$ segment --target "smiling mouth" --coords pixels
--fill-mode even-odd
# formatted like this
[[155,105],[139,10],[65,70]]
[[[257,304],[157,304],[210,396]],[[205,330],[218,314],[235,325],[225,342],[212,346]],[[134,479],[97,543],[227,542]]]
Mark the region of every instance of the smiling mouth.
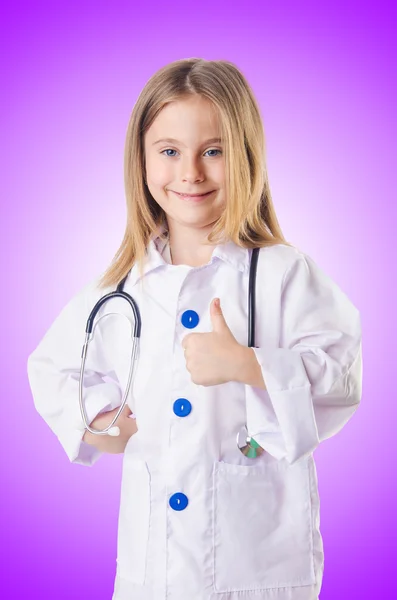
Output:
[[179,196],[183,198],[193,198],[191,199],[198,198],[202,198],[207,196],[213,193],[215,190],[202,194],[185,194],[181,193],[171,190],[172,191]]

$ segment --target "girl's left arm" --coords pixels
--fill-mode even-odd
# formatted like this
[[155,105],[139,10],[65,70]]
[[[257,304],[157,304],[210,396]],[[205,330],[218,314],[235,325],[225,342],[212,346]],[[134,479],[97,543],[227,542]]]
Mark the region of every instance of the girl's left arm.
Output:
[[291,464],[313,452],[320,442],[338,433],[356,411],[361,400],[362,390],[362,355],[360,314],[358,310],[333,280],[322,271],[311,258],[300,251],[285,273],[281,297],[280,318],[280,347],[248,348],[254,352],[260,367],[262,377],[250,367],[251,379],[257,381],[258,387],[246,384],[247,432],[267,451],[277,459],[285,459]]

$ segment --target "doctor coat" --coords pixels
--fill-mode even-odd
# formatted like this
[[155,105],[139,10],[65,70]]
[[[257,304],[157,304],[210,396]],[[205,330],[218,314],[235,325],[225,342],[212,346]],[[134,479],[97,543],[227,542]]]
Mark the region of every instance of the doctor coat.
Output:
[[[185,363],[182,341],[187,333],[212,331],[209,309],[212,298],[219,297],[225,320],[239,344],[248,345],[248,287],[251,252],[230,242],[215,247],[209,263],[199,267],[170,264],[168,247],[153,233],[143,278],[135,264],[123,288],[137,301],[142,319],[141,337],[128,403],[137,420],[138,432],[129,439],[123,457],[114,593],[111,600],[317,600],[322,581],[324,558],[320,524],[318,484],[313,452],[322,441],[336,434],[354,414],[361,400],[362,378],[360,311],[307,254],[282,244],[260,249],[257,266],[255,355],[261,367],[266,390],[235,381],[212,386],[194,385]],[[78,388],[81,355],[87,318],[96,300],[113,289],[98,290],[95,278],[69,301],[28,359],[28,375],[35,407],[57,437],[71,462],[92,466],[103,454],[83,441],[84,428],[79,409]],[[98,413],[120,406],[128,375],[132,348],[133,314],[127,302],[117,297],[104,305],[97,316],[108,315],[99,321],[88,349],[84,383],[84,398],[90,423]],[[235,439],[243,424],[265,451],[257,459],[243,455]]]

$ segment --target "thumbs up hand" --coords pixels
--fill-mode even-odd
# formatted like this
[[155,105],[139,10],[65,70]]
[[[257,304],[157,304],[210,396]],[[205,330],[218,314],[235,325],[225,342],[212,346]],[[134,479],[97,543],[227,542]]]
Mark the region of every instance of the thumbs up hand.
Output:
[[233,381],[239,381],[239,370],[247,356],[244,352],[246,348],[237,342],[227,324],[220,306],[216,306],[215,299],[210,304],[210,313],[213,331],[204,333],[189,333],[183,339],[182,344],[185,354],[186,367],[190,373],[193,382],[200,385],[210,386]]

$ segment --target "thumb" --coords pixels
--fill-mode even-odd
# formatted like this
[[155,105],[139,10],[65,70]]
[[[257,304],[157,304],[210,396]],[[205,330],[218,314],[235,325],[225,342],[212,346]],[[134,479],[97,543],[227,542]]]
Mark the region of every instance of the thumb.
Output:
[[229,328],[225,320],[220,303],[220,298],[215,298],[211,303],[210,307],[211,323],[212,321],[213,331],[219,332]]
[[123,409],[122,413],[126,416],[128,417],[129,416],[133,413],[132,412],[130,408],[127,403],[126,404]]

